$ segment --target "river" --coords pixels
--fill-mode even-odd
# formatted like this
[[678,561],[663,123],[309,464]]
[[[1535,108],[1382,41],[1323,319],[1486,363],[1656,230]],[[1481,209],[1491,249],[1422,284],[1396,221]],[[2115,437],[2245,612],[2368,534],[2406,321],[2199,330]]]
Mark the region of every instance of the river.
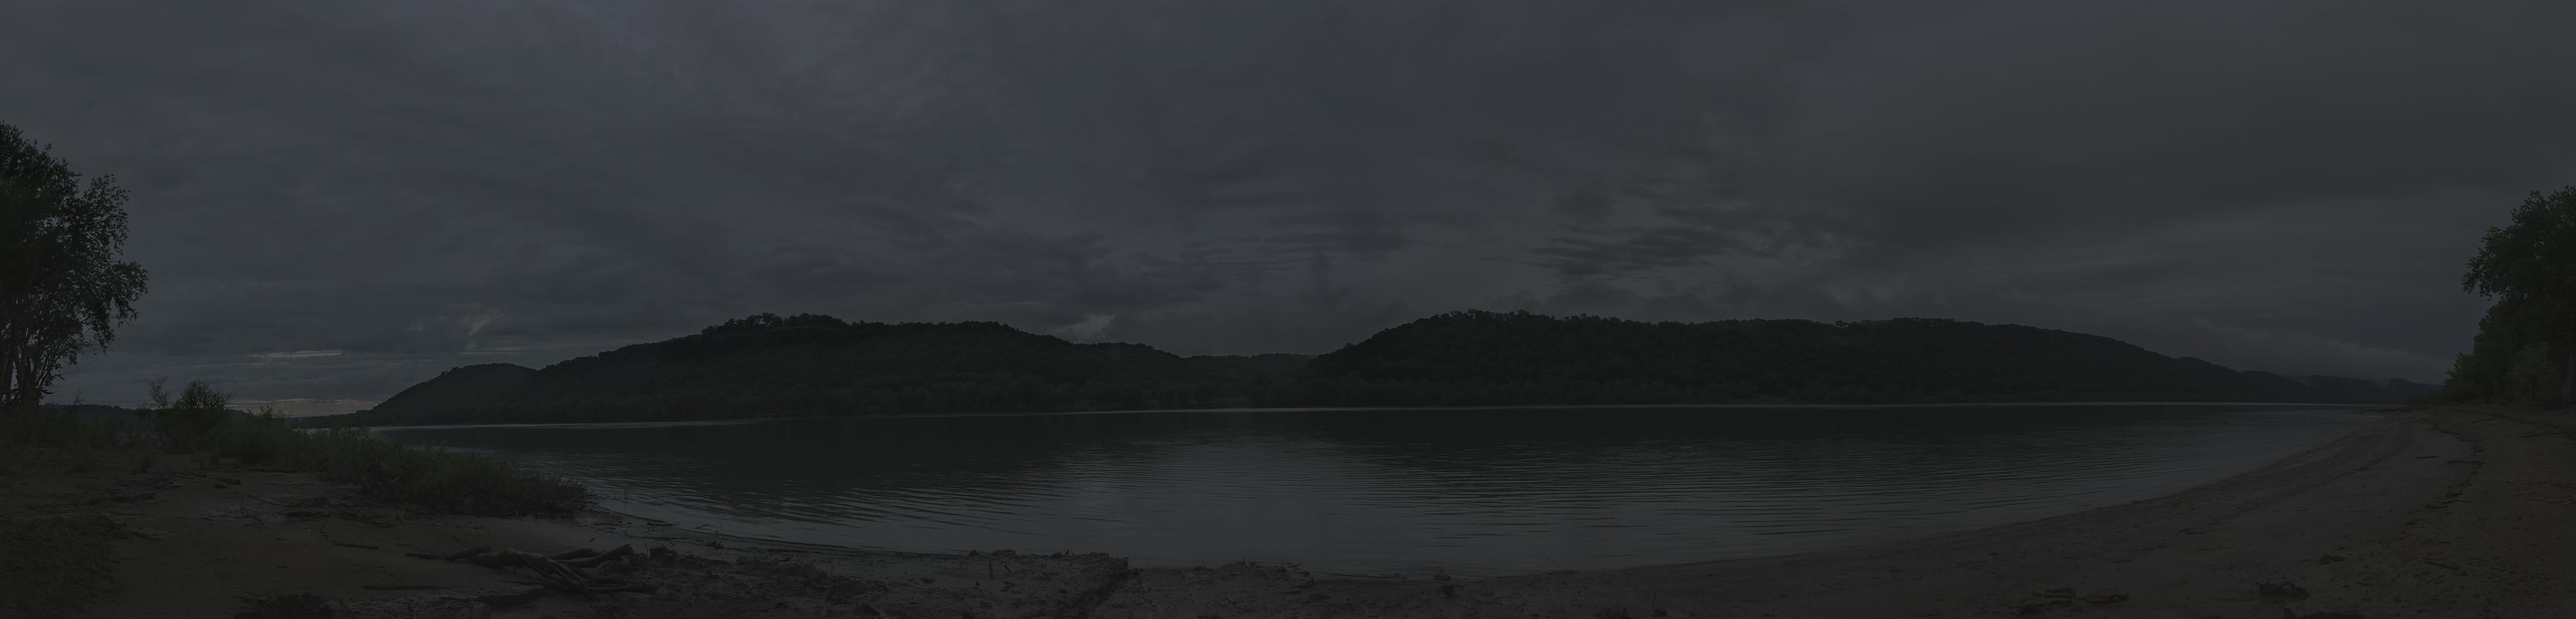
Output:
[[1326,573],[1484,575],[1635,566],[1834,549],[2028,520],[2147,498],[2222,479],[2332,440],[2374,418],[2341,408],[2259,405],[2054,405],[1869,408],[1710,408],[1180,412],[801,419],[739,423],[386,428],[389,438],[493,455],[592,487],[608,509],[731,534],[804,543],[918,552],[988,550],[1109,552],[1148,566],[1290,561]]

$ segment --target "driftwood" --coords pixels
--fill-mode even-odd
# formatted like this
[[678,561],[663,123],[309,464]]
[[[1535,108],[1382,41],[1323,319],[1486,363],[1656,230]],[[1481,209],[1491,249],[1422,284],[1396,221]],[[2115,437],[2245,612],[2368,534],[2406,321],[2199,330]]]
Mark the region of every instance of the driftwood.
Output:
[[371,590],[432,590],[451,589],[456,587],[447,585],[399,584],[371,584],[362,585],[362,589]]
[[465,561],[496,569],[516,567],[527,568],[546,580],[556,583],[560,588],[592,597],[587,590],[592,579],[575,568],[565,565],[546,556],[523,551],[505,550],[465,557]]
[[602,563],[633,555],[635,551],[630,545],[622,545],[604,553],[566,562],[569,566],[585,568],[592,567]]
[[631,546],[622,545],[607,552],[582,549],[547,555],[509,549],[495,551],[487,547],[479,547],[449,555],[435,555],[424,553],[407,553],[412,557],[447,561],[462,560],[494,569],[525,568],[541,578],[542,582],[508,581],[525,584],[542,584],[542,588],[517,593],[483,596],[476,599],[492,606],[503,607],[527,603],[551,591],[570,592],[593,600],[598,594],[625,592],[650,593],[656,591],[652,585],[628,582],[621,579],[594,577],[581,570],[604,562],[631,556],[635,553]]
[[458,552],[444,555],[425,553],[406,553],[409,557],[446,561],[451,561],[491,551],[489,546],[481,546]]
[[372,550],[380,550],[379,546],[352,543],[338,542],[333,542],[333,545],[354,548]]

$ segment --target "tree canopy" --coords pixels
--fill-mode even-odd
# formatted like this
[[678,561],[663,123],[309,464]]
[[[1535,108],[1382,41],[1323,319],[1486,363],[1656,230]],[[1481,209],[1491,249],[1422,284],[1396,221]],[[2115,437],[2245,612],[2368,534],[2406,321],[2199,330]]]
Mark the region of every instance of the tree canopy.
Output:
[[0,124],[0,411],[36,406],[67,365],[75,363],[83,352],[103,347],[114,339],[114,327],[134,316],[133,303],[145,290],[146,272],[138,263],[119,260],[127,234],[126,193],[107,175],[84,182],[67,164],[8,124]]
[[2557,401],[2576,399],[2576,186],[2550,193],[2532,192],[2511,214],[2508,225],[2489,229],[2462,279],[2463,290],[2497,300],[2482,321],[2471,352],[2458,358],[2445,387],[2445,397],[2466,400],[2537,400],[2554,390]]

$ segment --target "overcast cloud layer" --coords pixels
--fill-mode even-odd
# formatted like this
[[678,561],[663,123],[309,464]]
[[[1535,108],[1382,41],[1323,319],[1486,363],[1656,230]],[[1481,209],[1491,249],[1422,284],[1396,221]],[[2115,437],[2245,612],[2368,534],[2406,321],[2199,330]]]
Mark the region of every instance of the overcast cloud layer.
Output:
[[2484,301],[2458,292],[2457,275],[2479,236],[2528,191],[2576,183],[2576,3],[2245,0],[2135,3],[1426,0],[413,3],[203,3],[19,0],[0,5],[0,118],[90,172],[116,175],[133,191],[131,256],[153,270],[152,290],[112,353],[84,360],[57,395],[117,404],[141,398],[141,377],[211,378],[248,400],[311,399],[302,412],[358,407],[457,364],[546,363],[768,310],[884,321],[996,320],[1077,340],[1137,341],[1184,354],[1325,351],[1420,315],[1472,307],[1651,319],[1951,317],[2094,332],[2242,368],[2434,380],[2466,345]]

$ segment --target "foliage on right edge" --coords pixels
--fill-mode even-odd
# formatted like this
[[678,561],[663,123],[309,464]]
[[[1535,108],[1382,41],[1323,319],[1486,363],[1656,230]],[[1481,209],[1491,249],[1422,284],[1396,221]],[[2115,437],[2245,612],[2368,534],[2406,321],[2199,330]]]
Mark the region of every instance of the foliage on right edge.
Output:
[[2484,317],[2470,353],[2458,357],[2440,396],[2449,401],[2576,401],[2576,186],[2552,193],[2534,192],[2512,212],[2509,225],[2488,230],[2462,281],[2463,290],[2497,300]]

